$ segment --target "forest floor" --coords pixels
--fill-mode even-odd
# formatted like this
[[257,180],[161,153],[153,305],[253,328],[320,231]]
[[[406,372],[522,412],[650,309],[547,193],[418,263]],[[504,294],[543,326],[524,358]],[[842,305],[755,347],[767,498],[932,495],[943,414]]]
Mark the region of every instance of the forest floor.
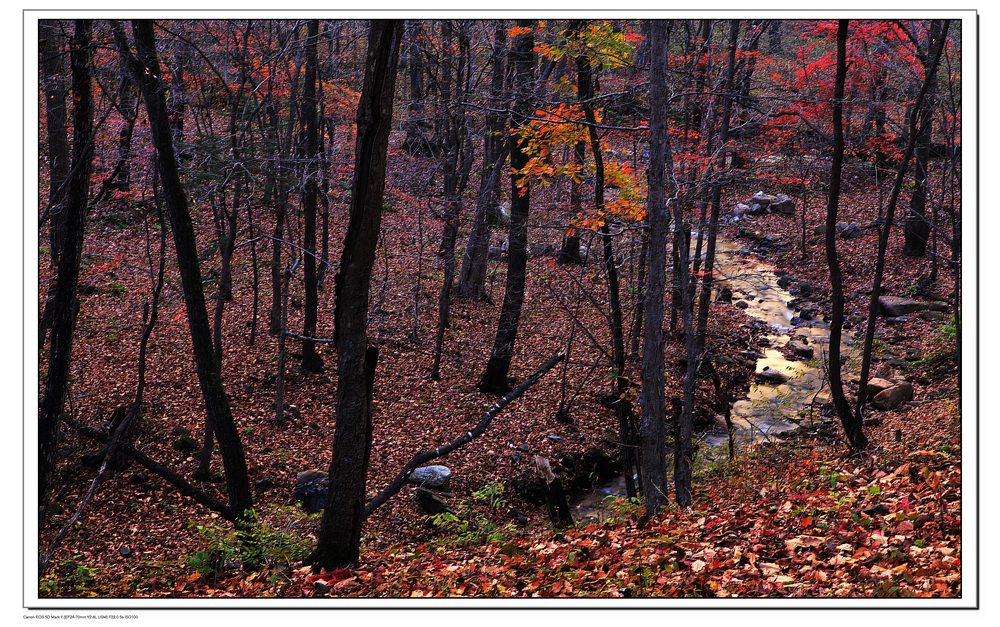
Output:
[[[863,457],[850,457],[836,425],[742,452],[736,461],[702,460],[690,510],[673,507],[643,524],[637,504],[610,499],[605,521],[553,531],[542,508],[530,501],[535,455],[547,457],[564,478],[604,479],[617,450],[616,416],[600,402],[608,390],[606,292],[600,265],[558,266],[544,255],[532,259],[512,375],[522,378],[564,346],[577,318],[576,342],[567,360],[503,412],[484,436],[440,461],[453,469],[450,501],[456,516],[422,517],[408,487],[368,520],[359,567],[314,575],[299,563],[312,545],[319,518],[302,513],[291,502],[297,472],[328,466],[335,418],[336,355],[321,349],[327,368],[317,376],[289,367],[286,396],[299,412],[291,420],[275,421],[273,404],[277,343],[267,332],[270,247],[258,242],[259,317],[252,343],[253,273],[245,245],[234,261],[234,300],[226,305],[223,371],[257,493],[267,568],[242,572],[229,525],[135,466],[109,478],[53,558],[53,568],[39,581],[42,596],[160,597],[387,596],[961,596],[961,428],[957,367],[946,321],[919,318],[880,327],[874,374],[913,382],[916,400],[897,410],[870,414],[866,431],[873,449]],[[490,349],[503,289],[504,263],[491,261],[488,287],[494,303],[455,301],[438,383],[429,379],[441,270],[435,244],[442,225],[424,202],[428,191],[406,182],[424,179],[420,162],[399,159],[392,169],[373,285],[370,327],[381,347],[374,401],[375,433],[367,491],[374,495],[419,450],[441,445],[469,429],[495,400],[475,389]],[[156,261],[157,233],[136,194],[107,203],[92,215],[85,246],[84,290],[75,344],[69,412],[95,428],[132,397],[143,304],[151,290],[149,269]],[[146,402],[135,446],[189,478],[196,466],[203,416],[172,247],[168,248],[167,281],[150,349]],[[801,256],[799,216],[762,215],[723,229],[725,235],[828,294],[825,257],[811,229],[824,219],[823,199],[814,199],[808,214],[807,256]],[[79,458],[97,446],[67,432],[60,449],[54,512],[39,541],[45,547],[81,501],[94,474]],[[863,238],[838,241],[846,282],[848,331],[859,332],[873,270],[877,231],[865,228]],[[753,339],[749,317],[729,304],[713,304],[710,347],[722,355],[744,350]],[[899,257],[903,235],[896,230],[890,247],[886,294],[911,294],[931,262]],[[873,223],[878,199],[873,190],[848,184],[839,220],[864,225]],[[532,241],[559,243],[561,211],[541,193],[532,209]],[[338,260],[350,172],[331,191],[330,262]],[[214,265],[210,211],[196,214],[211,307]],[[321,298],[320,336],[332,333],[332,270]],[[680,341],[667,347],[667,391],[679,388]],[[638,246],[622,243],[624,285],[637,269]],[[735,365],[722,375],[735,386],[748,386],[752,371]],[[223,498],[224,482],[217,459],[214,479],[197,485]],[[562,397],[571,404],[572,425],[553,419]],[[300,295],[293,292],[290,329],[301,326]],[[41,285],[51,276],[44,241],[39,254]],[[951,280],[943,263],[937,289],[946,297]],[[418,294],[417,341],[412,340],[414,294]],[[729,208],[757,190],[730,196]],[[698,393],[703,406],[712,392],[708,384]]]

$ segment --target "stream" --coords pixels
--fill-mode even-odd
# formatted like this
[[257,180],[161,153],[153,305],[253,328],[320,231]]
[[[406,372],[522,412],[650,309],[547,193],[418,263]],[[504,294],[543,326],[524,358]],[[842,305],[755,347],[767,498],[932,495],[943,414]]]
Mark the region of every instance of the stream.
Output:
[[[829,325],[821,320],[792,320],[798,311],[789,305],[796,298],[785,288],[781,287],[774,267],[754,257],[734,242],[718,237],[715,270],[721,277],[714,298],[727,286],[731,291],[734,305],[741,300],[746,303],[745,313],[765,325],[761,335],[763,346],[748,346],[745,357],[756,358],[756,379],[752,382],[747,396],[733,403],[731,415],[738,448],[768,440],[779,434],[790,432],[813,419],[814,399],[819,405],[829,400],[824,371],[819,365],[824,359],[829,345]],[[597,486],[574,503],[572,513],[575,520],[584,523],[613,516],[610,497],[626,496],[624,477],[620,476]],[[710,430],[695,434],[698,456],[720,459],[727,455],[728,433],[721,416]],[[780,351],[793,339],[799,344],[813,348],[814,358],[787,357]],[[844,350],[849,351],[853,339],[844,337]],[[668,450],[668,473],[672,470],[672,450]]]

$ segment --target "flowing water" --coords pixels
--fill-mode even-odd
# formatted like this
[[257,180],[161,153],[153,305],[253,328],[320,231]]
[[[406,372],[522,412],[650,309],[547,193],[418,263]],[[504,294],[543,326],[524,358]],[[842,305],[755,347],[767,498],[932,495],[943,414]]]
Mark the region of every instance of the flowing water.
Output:
[[[715,271],[721,278],[717,290],[726,287],[732,290],[734,303],[741,300],[747,303],[744,313],[765,325],[760,335],[768,346],[747,345],[747,351],[755,351],[757,380],[753,381],[746,397],[734,403],[731,416],[738,446],[770,440],[776,435],[793,431],[813,420],[813,409],[829,400],[823,363],[829,347],[829,325],[821,320],[793,321],[797,311],[789,305],[795,298],[788,290],[780,286],[774,267],[749,255],[736,244],[720,237],[717,243]],[[625,495],[624,477],[617,477],[586,494],[573,507],[574,519],[581,522],[605,518],[614,513],[608,508],[612,497]],[[721,421],[709,431],[695,435],[702,441],[699,454],[717,458],[725,457],[729,439],[725,426]],[[787,357],[780,351],[794,338],[797,343],[813,348],[814,358]],[[778,380],[774,382],[763,380],[768,374]],[[845,338],[844,350],[848,352],[850,340]]]

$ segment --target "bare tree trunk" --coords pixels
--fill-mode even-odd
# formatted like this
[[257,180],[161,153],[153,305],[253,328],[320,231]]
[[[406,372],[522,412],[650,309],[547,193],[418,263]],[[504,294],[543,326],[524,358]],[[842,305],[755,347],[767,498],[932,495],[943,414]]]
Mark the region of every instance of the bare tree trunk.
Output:
[[[309,20],[306,44],[306,59],[303,94],[301,101],[302,148],[304,187],[303,195],[304,231],[303,267],[305,291],[305,304],[303,334],[307,339],[317,337],[318,305],[316,234],[319,154],[318,143],[316,87],[317,79],[317,45],[319,20]],[[323,364],[314,341],[303,340],[302,368],[309,372],[316,373],[323,371]]]
[[59,196],[65,197],[64,184],[69,173],[69,147],[66,125],[66,95],[67,87],[65,81],[63,55],[60,43],[61,34],[59,21],[42,19],[39,23],[39,42],[40,62],[46,107],[46,135],[49,170],[49,200],[51,220],[50,231],[50,257],[53,268],[57,264],[59,251],[62,241],[62,233],[65,220],[65,213],[60,206]]
[[[523,300],[526,277],[527,247],[527,221],[530,205],[530,186],[526,180],[522,188],[518,183],[518,174],[512,174],[511,219],[509,234],[508,263],[505,293],[492,352],[479,385],[480,390],[488,393],[503,394],[509,389],[508,378]],[[523,139],[517,138],[516,131],[526,123],[531,110],[534,82],[534,51],[533,20],[518,20],[517,25],[530,31],[520,34],[514,39],[511,57],[515,74],[515,105],[511,120],[511,166],[517,172],[528,163],[527,147]]]
[[308,559],[315,569],[331,569],[357,560],[364,517],[365,491],[372,436],[371,403],[378,349],[369,345],[367,329],[368,302],[371,275],[380,229],[386,166],[386,152],[391,124],[402,24],[401,20],[372,20],[370,29],[363,87],[358,109],[354,180],[351,199],[350,220],[336,282],[335,338],[339,357],[337,399],[337,420],[329,476],[338,478],[331,484],[315,550]]
[[878,303],[881,292],[890,233],[899,196],[910,160],[924,128],[930,126],[930,119],[923,117],[933,113],[932,109],[925,108],[923,104],[931,92],[947,33],[949,21],[945,19],[941,36],[931,53],[932,58],[909,120],[908,142],[901,162],[898,168],[885,211],[885,217],[881,224],[875,270],[870,300],[862,357],[858,395],[854,410],[855,414],[853,424],[858,425],[863,424],[864,406],[867,400],[867,390],[878,309]]
[[[51,20],[39,20],[39,51],[46,110],[46,134],[49,175],[48,213],[50,217],[49,240],[49,256],[51,267],[57,269],[60,249],[64,236],[66,217],[62,200],[66,195],[65,183],[69,173],[70,160],[66,123],[66,86],[62,48],[60,44],[60,22]],[[49,287],[39,324],[39,350],[43,349],[46,335],[52,322],[53,285]]]
[[[917,131],[915,154],[915,187],[911,197],[909,211],[905,219],[904,230],[905,241],[902,253],[907,256],[922,257],[926,254],[927,242],[931,227],[926,210],[928,190],[928,168],[930,155],[931,133],[936,87],[932,81],[921,103],[923,123]],[[934,56],[932,52],[946,37],[947,22],[940,20],[932,20],[928,26],[927,49],[921,57],[925,77],[930,74]]]
[[712,186],[710,223],[708,227],[705,262],[700,299],[697,317],[697,355],[699,359],[705,343],[712,290],[714,283],[714,268],[718,229],[721,211],[721,199],[722,177],[726,168],[727,156],[726,147],[729,137],[733,97],[733,82],[735,74],[736,55],[740,25],[739,20],[732,20],[730,24],[730,34],[726,73],[723,89],[723,101],[719,135],[720,153],[715,169],[715,179]]
[[862,425],[852,412],[844,392],[841,374],[841,343],[844,313],[843,281],[836,248],[836,227],[844,152],[843,107],[846,72],[846,48],[848,20],[838,20],[837,59],[835,85],[833,99],[833,128],[834,142],[826,220],[825,248],[831,283],[831,314],[828,373],[833,403],[843,426],[852,451],[857,452],[867,448],[868,442],[862,430]]
[[[608,284],[609,302],[615,376],[615,390],[616,398],[614,406],[619,419],[619,428],[621,444],[621,456],[627,494],[630,498],[638,494],[635,477],[639,469],[635,456],[636,437],[631,406],[628,396],[629,382],[625,374],[626,364],[624,338],[624,324],[621,304],[619,276],[614,256],[613,242],[608,221],[606,218],[599,229]],[[602,151],[598,134],[596,116],[591,102],[594,95],[594,85],[591,60],[585,53],[576,57],[578,78],[577,93],[586,118],[591,151],[595,161],[595,211],[600,214],[604,207],[604,190],[605,174]],[[583,23],[578,23],[574,29],[577,34],[581,31]]]
[[58,268],[52,303],[52,333],[49,347],[45,386],[39,409],[39,480],[38,491],[39,525],[44,521],[55,461],[58,427],[68,389],[73,339],[76,317],[76,295],[85,229],[93,154],[93,103],[90,68],[92,56],[90,20],[75,20],[71,53],[72,87],[74,104],[73,121],[73,164],[64,205],[65,219],[61,240]]
[[642,304],[646,325],[643,341],[643,353],[641,377],[641,417],[639,429],[640,456],[642,467],[642,493],[648,515],[653,515],[666,504],[668,496],[665,455],[666,437],[664,399],[664,340],[663,336],[664,302],[667,232],[670,221],[665,193],[664,169],[667,137],[666,127],[667,101],[666,67],[667,57],[666,37],[667,21],[653,19],[649,24],[650,135],[649,152],[647,212],[649,228],[646,281]]
[[237,515],[241,528],[253,515],[253,505],[246,462],[242,445],[223,385],[220,370],[214,354],[203,289],[193,226],[185,193],[179,175],[165,98],[159,79],[161,72],[151,20],[135,20],[133,24],[138,59],[134,68],[135,77],[141,88],[146,107],[166,205],[169,214],[181,277],[198,378],[205,399],[207,418],[213,426],[225,469],[230,507]]
[[[579,264],[583,262],[580,245],[580,235],[574,228],[565,234],[557,261],[562,264]],[[574,178],[570,183],[569,206],[569,219],[575,219],[579,214],[582,207],[582,183]],[[578,142],[573,147],[572,156],[574,165],[582,169],[585,155],[585,147],[583,142]]]
[[[490,233],[489,226],[497,222],[496,216],[500,200],[500,185],[503,167],[509,151],[501,135],[506,121],[506,115],[495,111],[487,111],[485,123],[483,161],[476,209],[464,256],[459,280],[456,291],[458,297],[486,300],[485,281],[487,271]],[[506,51],[506,31],[502,20],[496,25],[493,47],[493,65],[491,77],[490,109],[506,108],[508,99],[505,95]]]

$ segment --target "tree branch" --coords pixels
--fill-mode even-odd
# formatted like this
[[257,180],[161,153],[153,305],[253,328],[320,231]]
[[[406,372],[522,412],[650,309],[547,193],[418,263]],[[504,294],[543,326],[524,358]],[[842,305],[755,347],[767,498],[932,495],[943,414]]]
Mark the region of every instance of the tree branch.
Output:
[[425,450],[414,455],[392,482],[367,504],[364,511],[364,518],[367,519],[373,512],[401,490],[410,474],[419,466],[433,459],[444,456],[470,442],[484,433],[488,428],[495,417],[510,403],[515,400],[536,383],[545,374],[565,358],[565,353],[560,351],[551,357],[541,366],[487,410],[475,428],[450,442],[432,450]]

